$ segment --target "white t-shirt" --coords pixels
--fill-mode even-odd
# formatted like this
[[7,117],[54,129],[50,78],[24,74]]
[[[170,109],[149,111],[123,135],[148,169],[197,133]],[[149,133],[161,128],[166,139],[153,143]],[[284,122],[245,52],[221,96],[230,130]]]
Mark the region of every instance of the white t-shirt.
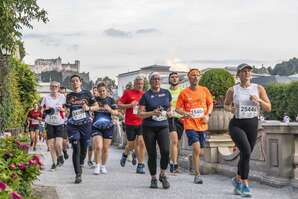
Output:
[[41,103],[41,106],[45,106],[44,105],[47,107],[54,108],[55,112],[53,115],[46,115],[45,121],[47,124],[54,125],[61,125],[65,123],[65,117],[64,112],[62,116],[59,110],[58,112],[58,107],[62,107],[66,102],[66,99],[64,95],[60,94],[55,98],[54,98],[50,95],[44,97]]

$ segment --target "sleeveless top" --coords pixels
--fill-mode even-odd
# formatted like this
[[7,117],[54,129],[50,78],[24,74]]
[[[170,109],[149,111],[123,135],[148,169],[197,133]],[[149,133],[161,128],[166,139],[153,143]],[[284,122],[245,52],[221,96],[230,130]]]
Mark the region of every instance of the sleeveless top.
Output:
[[235,118],[240,119],[246,119],[251,118],[258,117],[260,112],[260,107],[259,103],[256,103],[251,100],[250,101],[250,96],[253,95],[259,97],[258,85],[256,84],[251,84],[249,87],[245,88],[241,87],[240,84],[236,84],[238,85],[233,86],[234,93],[233,100],[234,106],[236,107]]

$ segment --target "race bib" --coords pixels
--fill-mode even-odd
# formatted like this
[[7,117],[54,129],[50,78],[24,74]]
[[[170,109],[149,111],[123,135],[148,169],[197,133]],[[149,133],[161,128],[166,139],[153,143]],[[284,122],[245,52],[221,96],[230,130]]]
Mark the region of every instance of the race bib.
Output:
[[54,115],[49,115],[48,118],[48,123],[51,124],[59,124],[60,119],[59,121],[60,118],[58,114],[52,114]]
[[133,114],[138,114],[139,106],[137,105],[133,107]]
[[156,121],[162,121],[167,120],[167,116],[166,111],[163,111],[161,115],[159,116],[152,116],[152,119]]
[[196,109],[192,109],[190,110],[193,117],[196,118],[200,118],[204,116],[204,109],[202,108],[194,108]]
[[257,117],[258,115],[258,111],[257,106],[241,105],[239,107],[239,118],[250,118]]
[[38,125],[39,124],[39,120],[32,119],[31,121],[32,125]]
[[86,112],[82,109],[77,109],[79,110],[75,110],[72,112],[72,116],[75,121],[81,120],[87,118]]

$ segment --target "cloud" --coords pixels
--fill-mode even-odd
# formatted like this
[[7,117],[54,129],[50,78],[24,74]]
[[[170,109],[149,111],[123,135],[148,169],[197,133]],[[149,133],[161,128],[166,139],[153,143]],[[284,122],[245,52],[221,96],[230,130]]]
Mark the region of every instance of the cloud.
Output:
[[111,28],[107,29],[103,32],[108,36],[115,37],[126,38],[130,38],[132,37],[132,33],[125,31],[123,31],[119,29],[118,29]]
[[136,34],[145,34],[159,32],[157,29],[153,28],[149,28],[145,29],[140,29],[136,31]]

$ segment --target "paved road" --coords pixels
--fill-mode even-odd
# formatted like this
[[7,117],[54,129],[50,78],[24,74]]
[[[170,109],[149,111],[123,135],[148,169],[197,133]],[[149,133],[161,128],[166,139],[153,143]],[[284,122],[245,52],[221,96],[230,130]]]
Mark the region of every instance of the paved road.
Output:
[[[128,162],[125,168],[121,168],[119,164],[119,159],[121,155],[121,151],[112,147],[107,167],[109,173],[104,175],[102,174],[96,176],[92,174],[93,170],[85,166],[83,173],[83,184],[74,184],[74,173],[70,158],[65,162],[64,166],[59,168],[54,172],[49,170],[51,164],[49,152],[45,152],[45,146],[38,147],[44,155],[45,168],[40,177],[40,181],[36,182],[36,185],[55,186],[60,199],[135,199],[153,199],[157,198],[168,199],[190,199],[194,198],[209,199],[236,199],[242,197],[233,195],[230,179],[224,176],[216,175],[209,175],[203,176],[204,181],[204,185],[196,185],[192,183],[193,176],[187,173],[184,173],[177,176],[171,176],[169,173],[169,180],[171,184],[171,188],[168,190],[164,190],[161,188],[154,190],[148,188],[150,180],[148,173],[148,169],[146,175],[135,174],[135,168]],[[288,187],[279,189],[253,182],[251,187],[253,191],[253,198],[266,199],[298,199],[298,191]],[[160,183],[158,187],[162,187]]]

